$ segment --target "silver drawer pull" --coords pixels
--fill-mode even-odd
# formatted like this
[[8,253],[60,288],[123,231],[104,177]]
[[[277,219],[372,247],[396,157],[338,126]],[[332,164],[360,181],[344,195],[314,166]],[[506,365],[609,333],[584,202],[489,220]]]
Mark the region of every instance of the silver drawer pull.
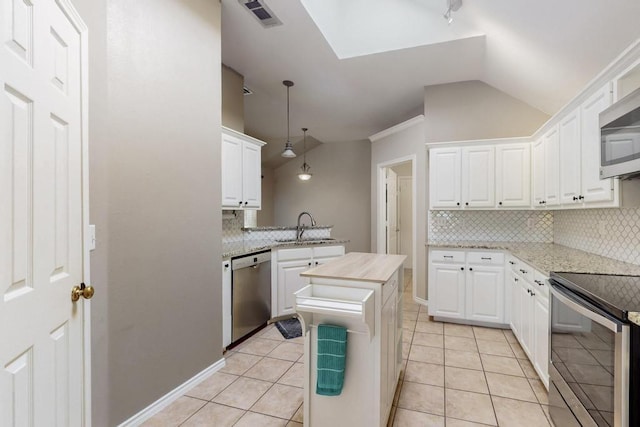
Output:
[[481,257],[482,260],[492,260],[492,258],[490,257]]

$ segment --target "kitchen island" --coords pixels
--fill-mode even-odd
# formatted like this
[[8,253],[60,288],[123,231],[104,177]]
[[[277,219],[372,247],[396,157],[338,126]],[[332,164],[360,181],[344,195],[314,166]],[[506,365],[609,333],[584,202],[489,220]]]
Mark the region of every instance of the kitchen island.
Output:
[[[356,427],[386,426],[402,364],[402,304],[404,255],[389,255],[362,253],[350,253],[300,274],[309,279],[310,284],[296,293],[295,307],[302,323],[305,341],[304,426]],[[347,328],[346,361],[344,372],[344,383],[340,394],[335,396],[316,394],[318,347],[317,338],[319,325],[325,324]]]

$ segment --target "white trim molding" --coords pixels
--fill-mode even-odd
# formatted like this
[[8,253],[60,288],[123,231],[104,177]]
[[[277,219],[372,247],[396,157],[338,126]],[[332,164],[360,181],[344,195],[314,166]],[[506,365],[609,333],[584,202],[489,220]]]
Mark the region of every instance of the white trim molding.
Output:
[[225,357],[222,358],[193,377],[177,387],[147,407],[119,425],[118,427],[132,427],[140,425],[181,397],[190,390],[205,380],[225,366]]
[[423,122],[425,117],[424,115],[419,115],[415,117],[398,124],[373,135],[368,138],[371,142],[376,142],[376,141],[394,134],[409,128],[415,125]]

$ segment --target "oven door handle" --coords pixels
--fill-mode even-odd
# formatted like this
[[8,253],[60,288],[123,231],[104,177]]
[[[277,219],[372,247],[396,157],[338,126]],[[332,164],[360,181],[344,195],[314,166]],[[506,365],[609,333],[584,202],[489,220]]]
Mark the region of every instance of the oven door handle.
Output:
[[569,294],[559,287],[551,282],[551,291],[553,296],[573,310],[614,332],[615,333],[621,332],[622,330],[623,323],[606,316],[598,309],[588,302],[577,297]]

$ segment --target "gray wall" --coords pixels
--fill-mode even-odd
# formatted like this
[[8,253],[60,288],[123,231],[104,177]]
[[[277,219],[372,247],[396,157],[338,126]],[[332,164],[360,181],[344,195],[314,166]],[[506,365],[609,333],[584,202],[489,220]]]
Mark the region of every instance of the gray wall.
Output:
[[92,364],[93,424],[97,426],[117,425],[221,358],[221,260],[220,159],[221,78],[220,45],[220,3],[207,0],[74,0],[74,4],[89,27],[89,90],[90,222],[97,226],[97,248],[91,255],[91,278],[97,292],[92,301]]
[[275,224],[274,213],[274,170],[263,166],[262,169],[262,184],[261,188],[262,194],[262,206],[261,210],[257,212],[257,226],[270,226]]
[[312,179],[306,182],[300,181],[297,177],[302,161],[301,155],[274,170],[274,225],[295,225],[299,212],[310,211],[320,225],[334,225],[332,236],[351,240],[346,246],[347,251],[370,252],[370,176],[371,149],[369,141],[349,141],[351,142],[325,143],[307,152],[307,161],[311,167]]
[[371,183],[372,182],[371,228],[372,232],[371,239],[372,250],[376,249],[377,233],[376,227],[377,221],[376,196],[377,192],[377,165],[406,155],[415,154],[417,158],[417,221],[416,282],[417,297],[426,297],[426,251],[425,244],[427,240],[426,226],[428,203],[428,188],[427,151],[424,142],[436,142],[526,136],[530,135],[549,119],[548,115],[480,81],[467,81],[426,87],[424,99],[424,123],[372,143]]
[[222,124],[227,127],[243,133],[244,131],[244,100],[243,89],[244,77],[231,68],[223,65],[222,70]]

